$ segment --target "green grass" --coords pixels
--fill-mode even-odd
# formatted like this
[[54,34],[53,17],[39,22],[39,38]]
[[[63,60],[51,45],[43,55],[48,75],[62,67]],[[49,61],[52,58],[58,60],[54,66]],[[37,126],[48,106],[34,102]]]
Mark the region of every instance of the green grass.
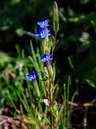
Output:
[[[32,35],[35,39],[36,47],[34,47],[34,40],[30,40],[26,45],[29,49],[30,56],[26,56],[23,49],[16,45],[17,52],[17,56],[15,58],[8,55],[3,52],[0,52],[0,86],[1,94],[0,107],[4,109],[6,108],[10,109],[9,111],[5,113],[5,116],[7,116],[15,122],[11,122],[12,127],[14,125],[13,129],[15,129],[17,125],[15,123],[16,120],[24,122],[25,125],[27,125],[28,129],[70,129],[71,127],[71,123],[70,118],[71,120],[72,109],[70,104],[69,106],[69,101],[73,103],[76,96],[75,93],[78,89],[74,89],[73,85],[79,80],[79,76],[82,81],[87,83],[92,87],[96,88],[96,86],[94,82],[94,76],[91,81],[90,77],[89,73],[91,72],[87,71],[88,73],[86,76],[86,62],[90,62],[92,63],[94,67],[95,66],[95,62],[91,54],[85,61],[83,65],[81,62],[81,65],[75,64],[74,57],[69,55],[67,59],[69,67],[72,69],[74,74],[69,74],[63,75],[64,80],[61,80],[58,73],[60,72],[56,64],[56,61],[54,60],[49,64],[51,65],[47,65],[43,62],[42,62],[40,58],[41,54],[50,54],[53,56],[54,52],[58,45],[57,35],[60,29],[60,25],[59,21],[65,19],[65,18],[58,8],[57,3],[55,2],[53,7],[52,14],[52,28],[54,31],[54,35],[51,36],[41,40],[35,37],[33,33],[24,31],[24,34],[29,35],[33,34]],[[81,37],[75,37],[71,35],[71,36],[65,38],[65,48],[68,48],[67,47],[66,43],[71,40],[75,41],[78,38],[82,43],[81,49],[83,45],[85,51],[85,49],[90,47],[91,45],[92,40],[87,39],[82,33]],[[35,69],[38,74],[38,79],[34,82],[27,80],[26,75],[30,73],[32,73],[31,72],[33,68]],[[82,20],[84,21],[89,20],[88,15],[86,20],[84,16],[83,18],[78,16],[79,17],[74,17],[66,18],[66,21],[71,22],[77,23],[79,24]],[[7,118],[6,117],[0,116],[0,120],[2,120],[2,121]],[[78,70],[77,71],[78,66],[80,66]],[[89,66],[87,70],[90,70]],[[25,128],[23,127],[19,127],[23,129]],[[84,71],[85,69],[85,75],[84,73],[83,75]],[[63,84],[59,82],[64,82]],[[95,71],[91,71],[92,73]],[[9,115],[6,114],[9,113]]]

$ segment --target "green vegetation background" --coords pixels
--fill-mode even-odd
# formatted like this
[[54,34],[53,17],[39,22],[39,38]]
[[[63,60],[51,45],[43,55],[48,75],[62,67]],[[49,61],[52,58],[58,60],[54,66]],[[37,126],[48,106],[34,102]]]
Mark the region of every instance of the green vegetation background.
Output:
[[[96,13],[95,15],[96,5],[96,1],[94,0],[82,0],[78,1],[74,0],[75,1],[69,0],[58,0],[57,2],[59,7],[60,13],[60,30],[57,38],[59,42],[59,46],[57,48],[57,52],[60,48],[62,51],[62,57],[71,55],[71,56],[76,59],[74,60],[76,72],[80,78],[84,78],[95,80],[96,69],[95,67],[96,63],[95,58],[96,53],[95,50],[96,45],[95,40],[96,19]],[[39,21],[46,18],[52,18],[52,11],[53,1],[49,0],[46,0],[46,2],[43,0],[1,0],[0,3],[0,51],[4,51],[9,53],[13,56],[16,56],[16,52],[15,45],[17,44],[26,49],[25,46],[26,48],[25,41],[26,43],[28,39],[32,39],[30,38],[32,37],[25,34],[25,36],[23,31],[33,32],[37,21]],[[26,54],[29,50],[25,50]],[[62,64],[62,59],[61,62]]]
[[[59,81],[64,78],[63,77],[62,75],[71,75],[73,79],[73,85],[75,84],[74,81],[78,80],[80,82],[86,83],[90,86],[95,88],[96,86],[96,31],[96,0],[78,0],[80,1],[74,0],[58,0],[57,2],[59,9],[60,25],[60,29],[58,33],[56,39],[57,37],[58,44],[54,53],[54,59],[57,63],[57,68],[58,68],[57,72],[58,74],[57,78],[61,77],[60,78]],[[26,71],[22,72],[19,71],[19,75],[16,79],[15,81],[9,80],[9,74],[11,77],[11,73],[13,73],[17,72],[17,76],[18,75],[18,71],[15,70],[17,69],[15,66],[19,67],[19,65],[26,67],[30,67],[28,68],[31,69],[32,65],[29,59],[21,59],[22,57],[30,55],[30,49],[28,45],[30,39],[33,39],[34,43],[33,46],[37,47],[35,44],[36,42],[33,37],[26,32],[34,32],[36,29],[36,22],[47,18],[51,19],[50,26],[52,29],[52,12],[53,2],[55,1],[49,0],[0,0],[0,86],[1,90],[0,91],[2,91],[2,89],[10,88],[10,86],[14,83],[19,83],[16,80],[20,80],[19,76],[22,75],[21,76],[26,74]],[[1,107],[3,106],[1,100]],[[2,97],[2,92],[1,94],[1,99]],[[14,93],[14,97],[16,97],[15,95]]]

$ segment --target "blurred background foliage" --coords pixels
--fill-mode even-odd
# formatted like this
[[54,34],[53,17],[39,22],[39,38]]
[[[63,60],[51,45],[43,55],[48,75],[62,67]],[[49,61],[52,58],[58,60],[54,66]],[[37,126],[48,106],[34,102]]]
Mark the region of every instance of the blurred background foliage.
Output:
[[[26,90],[26,86],[31,87],[30,93],[34,96],[34,90],[30,82],[26,81],[25,75],[31,72],[32,68],[34,68],[35,64],[36,63],[32,63],[32,60],[31,56],[34,56],[30,48],[30,39],[36,52],[40,45],[40,41],[31,36],[31,32],[32,33],[36,32],[37,27],[36,23],[47,18],[51,19],[50,20],[50,28],[53,29],[52,24],[52,13],[54,0],[0,0],[0,108],[13,106],[14,108],[19,109],[21,105],[19,104],[20,100],[26,110],[26,103],[24,104],[20,99],[25,95],[21,94]],[[59,104],[62,100],[63,88],[62,89],[63,84],[67,82],[68,77],[66,76],[71,76],[70,97],[74,96],[75,91],[78,90],[80,94],[76,98],[76,102],[91,102],[96,96],[96,0],[56,0],[59,8],[59,18],[60,24],[59,22],[60,27],[59,31],[56,37],[57,44],[53,54],[53,58],[56,63],[56,79],[59,91],[57,97]],[[39,55],[36,53],[35,55],[39,63],[40,63]],[[28,100],[29,106],[32,98],[26,96]],[[11,110],[10,114],[13,115],[14,110]],[[44,89],[44,88],[41,89],[42,94]],[[52,33],[54,36],[54,32],[52,29]],[[21,96],[18,96],[20,92]],[[13,96],[11,99],[10,95]],[[13,104],[16,103],[16,105]],[[93,114],[92,117],[93,119]],[[95,127],[96,129],[96,124]]]
[[[79,81],[83,82],[87,82],[89,86],[95,87],[96,85],[96,78],[95,80],[96,74],[96,27],[96,0],[57,0],[58,5],[59,7],[60,25],[60,29],[58,33],[56,38],[58,42],[54,52],[54,60],[56,60],[57,64],[57,68],[59,68],[58,77],[60,73],[60,77],[64,80],[64,75],[69,74],[71,74],[74,79],[78,78]],[[15,73],[14,72],[14,68],[16,71],[15,65],[18,61],[19,60],[28,66],[28,61],[30,60],[21,60],[22,57],[18,57],[18,53],[16,49],[16,45],[23,49],[26,56],[30,55],[29,49],[27,44],[28,44],[30,39],[33,39],[34,43],[33,44],[36,48],[36,40],[31,36],[26,33],[27,32],[34,32],[36,29],[36,22],[47,18],[51,19],[50,25],[52,29],[52,12],[53,2],[55,1],[49,0],[0,0],[0,54],[0,77],[5,77],[5,73],[7,69],[10,75],[11,72]],[[53,34],[54,36],[54,31]]]

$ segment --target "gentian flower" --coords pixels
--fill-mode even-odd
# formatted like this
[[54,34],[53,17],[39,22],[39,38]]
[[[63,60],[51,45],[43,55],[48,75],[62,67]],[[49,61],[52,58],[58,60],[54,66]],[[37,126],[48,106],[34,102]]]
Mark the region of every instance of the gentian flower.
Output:
[[37,73],[33,70],[31,74],[26,75],[26,78],[29,80],[36,81],[37,79]]
[[50,55],[44,54],[42,55],[41,56],[41,61],[44,62],[49,62],[53,60],[53,59]]
[[42,39],[46,38],[46,37],[51,35],[50,32],[51,31],[46,28],[45,29],[39,28],[38,32],[35,33],[35,36],[40,37]]
[[46,20],[38,22],[36,23],[42,28],[47,28],[49,26],[48,21],[49,23],[49,19],[46,19]]

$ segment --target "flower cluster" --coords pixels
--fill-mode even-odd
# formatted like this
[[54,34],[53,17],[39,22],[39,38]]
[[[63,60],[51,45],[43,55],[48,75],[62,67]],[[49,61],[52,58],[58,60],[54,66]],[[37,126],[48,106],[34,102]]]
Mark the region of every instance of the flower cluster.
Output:
[[46,19],[46,20],[38,22],[36,23],[39,25],[39,29],[38,30],[35,34],[35,36],[40,37],[42,39],[46,38],[46,37],[51,35],[50,32],[49,28],[48,30],[49,23],[48,25],[49,19]]
[[[49,28],[48,30],[49,25],[48,22],[49,24],[49,19],[46,19],[46,20],[38,22],[37,23],[39,26],[38,32],[35,33],[35,36],[40,37],[42,39],[46,38],[46,37],[51,35],[50,32]],[[53,58],[50,54],[44,54],[42,55],[41,56],[41,61],[45,63],[46,63],[47,67],[52,63],[50,62],[54,59]],[[26,77],[27,79],[33,81],[31,82],[36,82],[38,76],[36,71],[35,73],[34,69],[31,74],[26,75]]]

